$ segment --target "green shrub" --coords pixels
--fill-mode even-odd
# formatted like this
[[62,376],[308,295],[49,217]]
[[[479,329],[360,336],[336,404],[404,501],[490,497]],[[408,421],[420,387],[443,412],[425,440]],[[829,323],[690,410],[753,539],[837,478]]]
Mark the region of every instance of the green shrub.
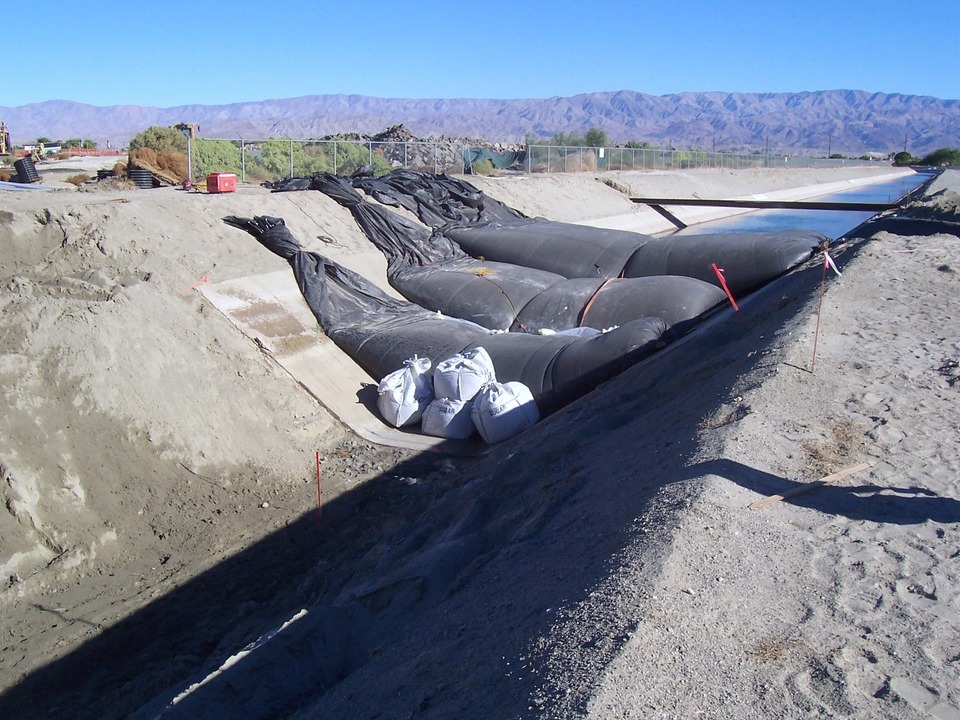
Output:
[[187,147],[187,141],[185,136],[181,131],[171,127],[151,126],[131,139],[128,147],[131,152],[142,148],[149,148],[159,153],[186,153]]
[[336,173],[340,175],[348,175],[372,162],[375,174],[384,174],[391,169],[379,150],[371,152],[367,145],[348,142],[323,142],[307,143],[278,139],[265,141],[258,146],[251,146],[247,155],[246,172],[251,178],[274,179],[292,176],[307,176],[322,172]]
[[610,144],[607,135],[603,130],[596,128],[591,128],[586,132],[584,139],[584,145],[590,147],[606,147]]
[[907,166],[917,164],[917,159],[908,152],[904,151],[895,154],[893,160],[895,166]]
[[481,176],[488,176],[494,174],[496,168],[491,159],[487,158],[471,163],[470,166],[470,174]]
[[941,148],[921,158],[918,164],[934,166],[949,165],[960,165],[960,149],[954,148]]
[[241,155],[239,146],[232,141],[224,140],[198,139],[193,140],[191,144],[192,164],[193,173],[195,178],[204,178],[212,172],[231,172],[241,177]]

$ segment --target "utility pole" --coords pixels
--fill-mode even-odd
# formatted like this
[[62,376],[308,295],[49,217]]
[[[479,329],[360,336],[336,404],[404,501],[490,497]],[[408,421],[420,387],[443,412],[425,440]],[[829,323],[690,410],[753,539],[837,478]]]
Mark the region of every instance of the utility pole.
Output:
[[173,127],[181,132],[186,136],[187,146],[188,181],[192,184],[192,141],[196,131],[199,131],[199,126],[197,125],[185,123],[179,123]]

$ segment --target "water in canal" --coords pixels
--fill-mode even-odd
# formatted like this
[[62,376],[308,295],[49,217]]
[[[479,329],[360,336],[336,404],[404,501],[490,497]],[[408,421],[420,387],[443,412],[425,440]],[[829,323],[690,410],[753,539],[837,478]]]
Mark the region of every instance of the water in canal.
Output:
[[[859,211],[771,209],[758,210],[724,219],[699,224],[677,232],[683,234],[747,232],[784,230],[801,228],[815,230],[831,238],[838,238],[870,218],[875,213]],[[931,178],[932,173],[916,173],[888,181],[865,185],[851,190],[815,198],[819,201],[830,202],[864,202],[893,203]]]

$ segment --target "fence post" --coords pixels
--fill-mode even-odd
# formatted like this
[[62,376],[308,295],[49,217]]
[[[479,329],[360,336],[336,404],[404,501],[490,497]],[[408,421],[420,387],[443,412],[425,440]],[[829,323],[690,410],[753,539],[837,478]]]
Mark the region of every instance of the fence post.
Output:
[[240,139],[241,169],[241,182],[245,182],[245,146],[242,136]]
[[338,174],[338,162],[337,145],[337,141],[333,139],[333,169],[334,175]]
[[289,153],[290,169],[290,173],[289,177],[292,178],[293,176],[293,139],[291,138],[289,142]]

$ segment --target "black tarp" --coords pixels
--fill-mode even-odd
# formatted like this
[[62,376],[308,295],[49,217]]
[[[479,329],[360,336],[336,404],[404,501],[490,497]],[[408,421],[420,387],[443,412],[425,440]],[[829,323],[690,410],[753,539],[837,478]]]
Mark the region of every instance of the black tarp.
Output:
[[[724,299],[723,292],[709,284],[683,277],[664,277],[602,283],[604,279],[566,279],[559,274],[515,264],[473,259],[439,230],[432,233],[381,206],[366,202],[345,178],[322,173],[313,177],[312,186],[350,209],[367,238],[383,252],[388,261],[388,281],[406,298],[426,308],[473,321],[491,329],[511,329],[517,331],[564,330],[585,324],[585,307],[591,303],[591,326],[605,328],[652,315],[679,329]],[[396,180],[410,175],[419,183],[423,174],[390,174]]]
[[525,217],[522,213],[488,196],[468,182],[442,174],[435,175],[411,170],[396,170],[378,178],[367,174],[351,176],[350,181],[353,186],[363,191],[382,204],[402,207],[416,214],[419,220],[429,227],[439,228],[448,223],[468,223],[485,222],[500,219],[515,219]]
[[408,299],[427,309],[469,320],[495,330],[509,329],[515,322],[519,311],[541,292],[564,278],[556,274],[509,264],[483,261],[469,256],[442,234],[430,231],[383,207],[365,201],[345,178],[327,174],[319,174],[313,177],[312,187],[326,194],[349,209],[366,236],[388,258],[387,276],[392,286]]
[[[646,277],[656,275],[679,275],[691,277],[719,286],[713,264],[723,269],[728,286],[735,296],[742,296],[807,259],[829,239],[817,232],[803,229],[753,233],[676,235],[660,238],[630,231],[603,229],[536,218],[529,218],[492,199],[467,182],[458,180],[455,194],[446,189],[447,180],[426,173],[411,171],[396,171],[376,180],[380,192],[373,197],[401,205],[413,194],[419,198],[414,210],[422,222],[443,232],[471,256],[544,270],[572,278]],[[365,181],[356,184],[367,192],[374,193],[374,188]],[[472,207],[491,207],[486,214],[469,211]],[[469,198],[469,203],[461,203],[460,197]]]
[[263,216],[251,218],[228,216],[223,221],[250,233],[269,249],[289,262],[299,287],[323,331],[376,381],[402,366],[404,360],[417,356],[430,358],[433,365],[465,349],[484,346],[493,361],[498,382],[519,381],[530,389],[542,413],[546,414],[560,408],[659,348],[658,340],[667,327],[659,318],[643,318],[625,324],[614,330],[589,338],[511,333],[493,333],[476,324],[458,319],[441,317],[414,304],[391,298],[363,277],[316,253],[304,251],[281,219]]
[[681,275],[698,279],[720,286],[712,264],[724,270],[727,284],[734,296],[741,296],[759,287],[809,258],[827,242],[826,236],[810,230],[716,234],[679,235],[655,238],[627,231],[607,230],[537,218],[446,227],[444,233],[470,255],[551,271],[569,277],[621,277],[630,278],[663,275]]
[[623,271],[623,277],[643,277],[671,274],[688,276],[720,285],[713,264],[722,270],[727,285],[735,297],[745,295],[806,260],[827,244],[828,238],[817,231],[798,229],[796,230],[713,234],[679,234],[657,239],[641,245],[625,265]]
[[725,295],[720,288],[694,278],[664,275],[655,277],[599,280],[591,280],[579,278],[563,280],[538,294],[520,311],[514,330],[522,328],[528,332],[536,332],[543,329],[558,330],[583,326],[603,329],[618,325],[632,318],[651,316],[659,317],[670,327],[672,335],[681,334],[695,324],[706,311],[725,301]]
[[471,256],[545,270],[570,278],[592,278],[603,279],[619,277],[625,265],[640,245],[653,239],[643,235],[627,231],[597,228],[536,218],[524,218],[475,224],[449,225],[444,228],[444,234]]

